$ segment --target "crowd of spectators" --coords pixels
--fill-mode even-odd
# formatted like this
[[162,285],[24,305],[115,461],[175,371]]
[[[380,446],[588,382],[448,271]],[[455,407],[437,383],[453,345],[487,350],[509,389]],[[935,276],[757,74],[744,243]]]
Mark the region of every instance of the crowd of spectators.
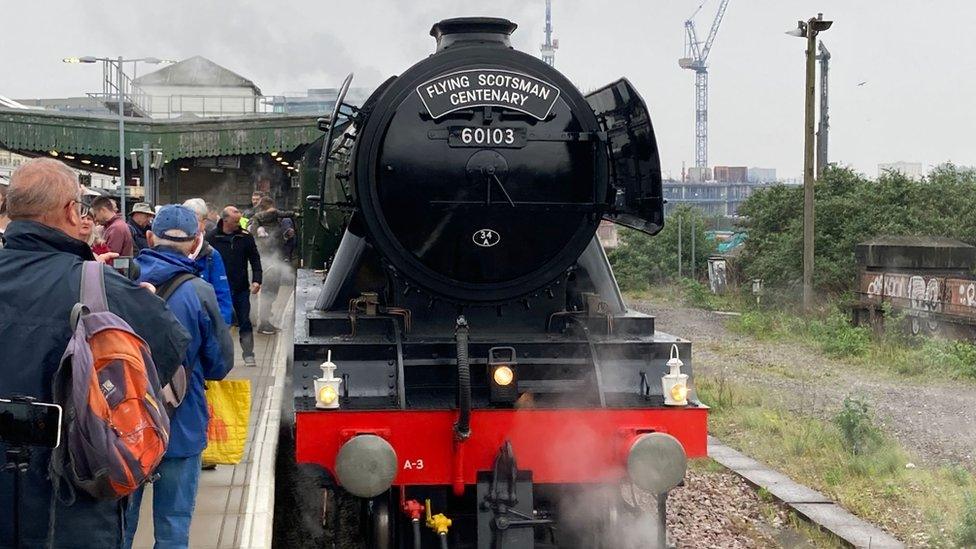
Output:
[[[153,523],[157,547],[187,547],[210,412],[204,394],[204,381],[222,379],[235,365],[231,327],[236,324],[244,366],[257,366],[250,311],[252,296],[259,300],[258,331],[269,334],[279,330],[272,322],[272,305],[282,281],[290,275],[286,266],[295,246],[294,212],[278,211],[272,198],[257,191],[247,212],[229,204],[220,209],[200,198],[161,207],[142,202],[133,204],[127,219],[110,196],[90,196],[71,169],[55,159],[41,158],[23,163],[7,181],[0,181],[0,342],[0,398],[23,394],[42,402],[53,402],[52,381],[73,330],[68,318],[79,298],[84,261],[101,262],[108,309],[123,320],[147,343],[163,386],[180,367],[186,372],[186,395],[170,417],[169,445],[155,476],[153,494]],[[18,540],[22,547],[131,547],[137,526],[143,490],[119,500],[98,499],[79,492],[70,503],[59,498],[48,475],[52,451],[41,449],[33,452],[16,501],[12,475],[0,475],[0,509],[20,505]],[[12,546],[16,527],[10,515],[0,517],[0,548]],[[8,449],[0,439],[0,455]]]

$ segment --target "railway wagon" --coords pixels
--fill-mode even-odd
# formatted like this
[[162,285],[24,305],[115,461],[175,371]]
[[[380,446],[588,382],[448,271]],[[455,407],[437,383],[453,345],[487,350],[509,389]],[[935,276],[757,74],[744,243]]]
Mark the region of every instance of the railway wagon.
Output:
[[[584,95],[554,68],[510,46],[514,23],[493,17],[443,20],[432,27],[436,52],[382,84],[360,109],[343,105],[344,82],[322,146],[320,191],[306,199],[316,206],[320,222],[342,227],[342,238],[325,271],[302,270],[297,281],[293,364],[295,460],[321,472],[323,491],[308,494],[329,543],[336,547],[433,547],[517,549],[556,547],[624,547],[636,528],[654,531],[634,542],[640,547],[663,546],[666,493],[683,480],[687,458],[706,455],[708,408],[697,400],[691,369],[691,342],[658,330],[653,316],[627,309],[595,232],[603,218],[655,235],[664,226],[659,153],[647,105],[626,78]],[[634,486],[656,496],[657,514],[634,504]]]
[[951,239],[940,237],[882,237],[856,245],[855,252],[859,277],[853,314],[855,323],[866,323],[879,328],[883,325],[883,309],[887,307],[908,317],[908,326],[913,336],[924,333],[971,337],[976,323],[976,279],[971,272],[976,265],[976,247]]

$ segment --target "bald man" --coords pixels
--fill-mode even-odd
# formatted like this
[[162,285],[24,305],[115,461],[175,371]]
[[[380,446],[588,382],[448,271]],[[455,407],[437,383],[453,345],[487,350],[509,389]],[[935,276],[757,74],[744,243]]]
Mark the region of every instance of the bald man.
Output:
[[[0,399],[20,394],[34,397],[40,402],[52,402],[52,380],[71,334],[68,315],[80,296],[80,281],[83,262],[95,260],[88,245],[79,239],[82,216],[88,214],[76,173],[56,159],[41,158],[28,161],[13,172],[6,199],[10,222],[5,232],[6,246],[0,250]],[[54,495],[48,473],[51,451],[34,447],[28,471],[23,475],[19,501],[13,500],[13,474],[0,474],[0,509],[10,510],[20,505],[20,546],[25,547],[122,547],[124,501],[96,500],[76,489],[76,500],[68,506]],[[149,344],[162,383],[168,383],[183,357],[189,337],[163,301],[105,265],[103,269],[108,308],[123,319]],[[12,547],[13,533],[12,512],[0,512],[0,547]],[[0,442],[0,456],[7,448]]]

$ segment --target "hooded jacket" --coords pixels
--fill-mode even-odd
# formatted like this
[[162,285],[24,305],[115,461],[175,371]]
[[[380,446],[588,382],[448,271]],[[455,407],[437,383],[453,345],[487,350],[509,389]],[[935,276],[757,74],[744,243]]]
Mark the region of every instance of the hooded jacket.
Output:
[[232,292],[240,292],[248,289],[250,285],[248,278],[248,264],[250,264],[253,282],[260,284],[263,280],[261,259],[252,235],[242,228],[235,228],[234,232],[227,234],[223,232],[223,219],[218,222],[216,229],[207,236],[208,243],[220,253],[225,265],[230,288]]
[[233,305],[231,292],[225,267],[221,254],[204,239],[202,246],[195,259],[195,263],[201,278],[211,284],[215,292],[221,314],[226,324],[231,325],[233,317]]
[[[187,347],[183,364],[187,370],[187,393],[171,419],[171,432],[166,457],[188,457],[200,454],[206,448],[209,412],[205,394],[204,380],[222,380],[233,366],[233,345],[227,325],[224,321],[212,286],[201,278],[195,278],[180,285],[169,298],[167,305],[190,335],[190,342]],[[139,282],[148,282],[158,287],[182,273],[198,274],[195,262],[177,250],[164,246],[143,250],[135,259],[141,270]]]
[[[10,223],[5,233],[6,247],[0,251],[0,396],[20,394],[36,397],[39,402],[53,402],[52,380],[71,334],[69,323],[70,310],[80,300],[80,281],[83,261],[95,259],[88,245],[58,230],[33,221],[17,220]],[[65,505],[54,498],[48,474],[50,451],[34,447],[28,471],[23,476],[20,506],[22,547],[121,547],[123,506],[120,502],[96,500],[79,491],[73,505]],[[189,336],[162,300],[106,266],[103,271],[109,309],[127,322],[148,344],[162,383],[167,383],[183,360]],[[12,543],[13,475],[3,471],[0,475],[0,516],[0,547],[11,547]],[[8,447],[0,442],[0,457]]]

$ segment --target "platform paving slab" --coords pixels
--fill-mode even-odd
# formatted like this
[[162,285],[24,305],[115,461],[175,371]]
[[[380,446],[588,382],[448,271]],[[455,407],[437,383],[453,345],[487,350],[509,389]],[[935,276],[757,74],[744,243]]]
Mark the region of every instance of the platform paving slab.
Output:
[[764,489],[799,515],[834,535],[846,545],[860,549],[902,549],[905,545],[879,528],[855,516],[819,492],[795,482],[785,475],[723,444],[720,440],[710,436],[708,440],[708,451],[709,457],[732,471],[753,485]]
[[[284,329],[276,335],[254,334],[257,367],[246,367],[243,362],[236,329],[232,329],[236,361],[228,379],[247,379],[251,381],[252,397],[248,439],[242,461],[236,465],[219,465],[216,470],[201,472],[195,510],[190,529],[190,547],[197,549],[265,549],[271,546],[274,492],[274,462],[277,450],[278,431],[286,364],[291,336],[292,298],[293,288],[282,285],[275,307],[277,324]],[[146,491],[140,511],[140,523],[133,545],[134,549],[152,549],[154,542],[152,520],[152,485]],[[252,317],[256,317],[258,301],[252,298]]]

